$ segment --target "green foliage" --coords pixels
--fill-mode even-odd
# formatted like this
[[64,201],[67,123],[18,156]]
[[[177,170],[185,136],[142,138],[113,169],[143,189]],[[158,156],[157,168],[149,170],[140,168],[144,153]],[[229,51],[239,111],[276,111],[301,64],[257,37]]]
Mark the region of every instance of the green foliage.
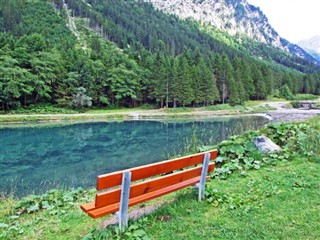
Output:
[[120,231],[118,227],[116,227],[112,226],[111,228],[99,230],[95,229],[90,233],[83,238],[83,240],[87,240],[108,239],[112,239],[119,240],[123,239],[134,240],[148,240],[150,239],[145,231],[145,225],[148,223],[149,219],[147,218],[142,218],[133,223],[130,223],[128,228]]
[[218,177],[222,179],[226,179],[229,175],[236,171],[241,171],[244,175],[246,170],[255,169],[260,169],[261,166],[265,164],[266,158],[265,160],[263,154],[258,151],[253,142],[255,137],[259,136],[259,132],[254,132],[252,131],[237,137],[231,137],[230,140],[224,141],[218,145],[219,156],[217,160],[217,165],[222,167],[216,169],[212,177]]
[[[37,213],[44,212],[47,214],[47,217],[65,216],[68,215],[68,212],[75,208],[78,208],[79,202],[89,201],[93,192],[86,191],[81,188],[76,189],[67,191],[64,191],[53,189],[42,195],[31,195],[24,198],[17,202],[3,218],[4,222],[0,223],[0,229],[3,229],[0,233],[0,238],[2,237],[5,239],[16,239],[21,237],[25,232],[28,226],[29,225],[22,224],[24,218],[28,215],[36,215]],[[39,222],[43,219],[37,219]]]
[[83,198],[83,194],[86,192],[82,188],[78,188],[71,191],[65,192],[53,189],[47,192],[46,194],[38,196],[39,195],[31,195],[23,199],[16,205],[14,210],[17,215],[32,213],[43,210],[50,210],[49,214],[53,215],[57,214],[57,210],[58,211],[64,212],[77,204],[75,203],[80,201],[78,200],[83,200],[88,198]]
[[[245,175],[247,170],[254,169],[259,169],[263,166],[273,164],[277,161],[286,160],[291,160],[298,156],[312,156],[316,152],[318,152],[316,145],[319,141],[319,127],[304,123],[273,123],[275,124],[270,124],[265,128],[257,132],[248,132],[240,136],[231,137],[230,140],[224,141],[218,145],[219,155],[217,161],[217,165],[222,167],[216,169],[212,177],[218,177],[221,179],[225,179],[235,172],[238,172]],[[255,137],[264,134],[282,148],[282,152],[272,153],[265,155],[259,152],[253,143]]]
[[[296,148],[297,150],[300,146],[299,141],[299,136],[300,138],[301,134],[305,134],[308,129],[310,129],[310,126],[305,123],[274,123],[276,124],[272,124],[268,125],[266,129],[262,130],[268,137],[278,145],[282,147],[287,147],[290,145],[296,145],[293,143],[297,143]],[[296,150],[294,149],[289,149],[292,150]]]
[[92,103],[92,98],[86,95],[86,89],[82,87],[81,87],[76,90],[77,91],[75,95],[73,97],[72,106],[76,108],[77,109],[81,109],[85,107],[91,107]]
[[215,188],[211,187],[206,188],[205,194],[206,200],[209,204],[211,204],[215,207],[221,207],[228,210],[234,210],[238,209],[242,210],[244,214],[247,214],[254,209],[252,209],[254,205],[260,203],[267,198],[277,195],[281,193],[277,186],[273,186],[270,188],[261,188],[261,183],[254,181],[250,181],[247,186],[249,187],[248,193],[243,194],[235,193],[227,193],[219,192],[219,190]]
[[14,110],[7,111],[4,113],[13,114],[31,114],[29,113],[38,114],[69,114],[78,113],[78,111],[71,109],[59,107],[53,105],[45,104],[37,104],[33,105],[30,105],[24,108],[22,108]]
[[271,105],[265,104],[267,105],[262,105],[255,107],[251,109],[250,108],[246,110],[248,110],[248,112],[253,113],[265,113],[271,110],[275,110],[277,109],[270,106]]
[[294,98],[293,94],[292,93],[287,84],[283,85],[282,87],[280,87],[279,91],[280,97],[281,97],[287,100],[293,100]]
[[318,95],[308,94],[297,94],[294,96],[294,100],[298,101],[301,100],[315,100],[319,99],[319,96]]
[[300,102],[298,101],[291,101],[290,103],[290,107],[296,108],[300,108],[301,106]]
[[[80,40],[76,38],[66,25],[66,14],[61,0],[44,1],[0,0],[1,9],[0,58],[0,110],[8,110],[24,108],[37,103],[57,105],[68,108],[75,99],[79,88],[85,88],[87,96],[91,98],[92,106],[98,108],[113,105],[123,107],[136,107],[141,104],[156,104],[160,107],[190,107],[209,106],[219,103],[235,105],[241,105],[247,100],[263,99],[282,86],[288,86],[283,95],[289,96],[288,89],[293,93],[320,94],[319,76],[312,65],[268,47],[244,38],[244,46],[236,39],[221,32],[188,20],[182,21],[172,15],[167,15],[157,10],[150,4],[139,1],[90,1],[68,0],[67,4],[74,17]],[[309,73],[304,74],[249,56],[266,56],[276,62]],[[242,4],[237,4],[238,18],[243,16]],[[74,104],[81,108],[82,104]]]

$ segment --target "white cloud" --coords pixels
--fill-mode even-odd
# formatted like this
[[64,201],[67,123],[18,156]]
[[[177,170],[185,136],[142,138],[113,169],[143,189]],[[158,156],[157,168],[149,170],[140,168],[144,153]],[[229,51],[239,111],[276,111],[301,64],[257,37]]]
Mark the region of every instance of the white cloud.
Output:
[[318,0],[248,0],[249,3],[258,7],[262,10],[269,20],[270,23],[273,27],[280,35],[290,41],[295,43],[303,39],[307,39],[316,35],[320,35],[320,1]]

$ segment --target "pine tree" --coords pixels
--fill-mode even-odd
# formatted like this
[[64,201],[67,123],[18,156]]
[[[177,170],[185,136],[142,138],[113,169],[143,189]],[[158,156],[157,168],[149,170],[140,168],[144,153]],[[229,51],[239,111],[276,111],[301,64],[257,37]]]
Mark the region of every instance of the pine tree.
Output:
[[234,76],[233,75],[233,68],[227,56],[226,55],[220,56],[218,55],[215,59],[215,76],[217,80],[217,86],[219,90],[221,101],[224,105],[230,96],[230,85],[233,80]]
[[171,78],[169,84],[169,97],[172,101],[173,102],[173,106],[175,109],[178,105],[180,91],[179,72],[178,73],[179,66],[179,61],[178,57],[177,57],[173,59],[171,75]]
[[164,106],[164,100],[165,102],[167,98],[168,78],[168,69],[169,69],[167,61],[163,53],[159,52],[158,52],[156,56],[153,68],[152,75],[152,80],[153,90],[152,95],[160,105],[161,108],[165,107]]
[[189,104],[194,100],[194,96],[192,86],[192,78],[190,72],[190,68],[188,64],[187,59],[183,56],[178,57],[179,67],[177,73],[178,92],[177,99],[182,105],[184,107]]
[[255,87],[253,81],[251,68],[250,63],[243,61],[242,64],[242,70],[241,74],[243,81],[243,85],[245,93],[244,96],[245,96],[245,100],[253,99],[255,96]]
[[267,97],[267,93],[265,81],[263,77],[263,75],[259,67],[255,65],[254,65],[252,69],[253,81],[254,81],[255,89],[255,97],[253,97],[257,100],[265,99]]

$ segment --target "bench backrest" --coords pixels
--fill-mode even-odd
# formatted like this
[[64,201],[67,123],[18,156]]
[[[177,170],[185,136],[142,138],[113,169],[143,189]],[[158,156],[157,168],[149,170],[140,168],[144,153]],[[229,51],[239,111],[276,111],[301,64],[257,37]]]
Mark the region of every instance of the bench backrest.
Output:
[[[124,172],[132,172],[131,181],[135,181],[155,176],[157,175],[169,173],[176,170],[181,169],[203,163],[204,154],[204,153],[200,153],[183,157],[170,160],[163,161],[151,164],[141,166],[112,173],[97,176],[97,182],[96,189],[99,191],[109,188],[117,186],[122,184],[122,176]],[[210,160],[214,160],[217,156],[217,150],[208,151],[210,154]]]
[[[129,206],[135,205],[153,198],[161,196],[185,187],[194,185],[199,182],[202,170],[202,165],[206,153],[210,153],[210,160],[214,160],[217,156],[217,150],[213,150],[208,152],[196,154],[170,160],[155,163],[133,168],[107,174],[97,176],[97,185],[96,187],[99,192],[96,195],[95,202],[91,204],[83,205],[82,209],[87,212],[90,216],[94,218],[118,211],[121,194],[121,187],[124,173],[129,172],[131,173],[131,179],[129,201]],[[207,173],[213,172],[215,164],[216,163],[212,162],[209,164]],[[199,164],[201,164],[201,166],[195,166]]]

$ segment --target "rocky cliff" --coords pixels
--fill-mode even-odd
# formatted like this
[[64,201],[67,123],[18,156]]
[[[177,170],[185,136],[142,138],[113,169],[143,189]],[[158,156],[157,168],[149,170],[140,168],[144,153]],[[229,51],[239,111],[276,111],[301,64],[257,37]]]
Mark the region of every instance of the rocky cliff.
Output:
[[257,41],[279,48],[299,57],[315,63],[318,62],[310,56],[302,49],[298,46],[291,43],[282,38],[273,28],[269,23],[267,18],[259,8],[249,4],[246,0],[145,0],[145,2],[150,2],[158,9],[170,14],[173,14],[182,19],[190,19],[198,21],[204,24],[209,24],[220,30],[225,31],[231,35],[238,36],[245,36]]
[[297,43],[297,45],[298,45],[302,48],[307,52],[318,60],[320,61],[320,36],[315,36],[309,39],[303,40]]

